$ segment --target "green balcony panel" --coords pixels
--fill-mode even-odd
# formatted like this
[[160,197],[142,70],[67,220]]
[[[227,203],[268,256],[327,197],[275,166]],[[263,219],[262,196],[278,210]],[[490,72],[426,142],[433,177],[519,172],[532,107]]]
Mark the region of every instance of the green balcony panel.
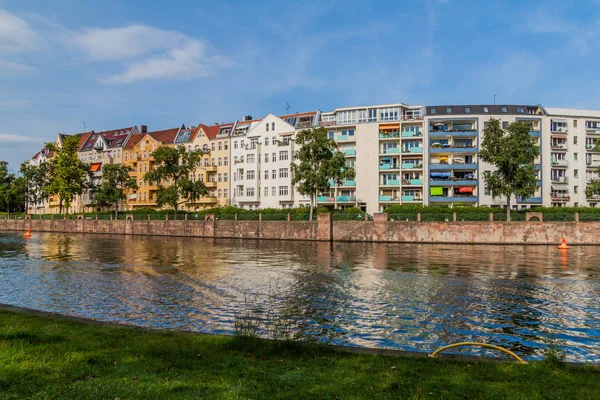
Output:
[[411,147],[410,149],[410,153],[421,153],[423,152],[423,148],[421,147]]
[[384,154],[399,154],[399,152],[400,152],[398,147],[394,147],[396,148],[392,148],[382,149],[381,153]]
[[318,202],[327,202],[328,200],[328,196],[318,196],[317,199]]
[[343,183],[343,186],[356,186],[356,184],[355,180],[348,180]]
[[400,182],[398,179],[389,179],[386,181],[384,181],[383,185],[388,186],[398,186]]
[[406,202],[410,201],[414,201],[415,199],[414,195],[403,195],[402,197],[401,195],[401,200]]
[[430,187],[430,195],[435,196],[442,196],[443,194],[443,188],[441,187]]
[[343,151],[345,155],[349,156],[350,155],[356,155],[356,150],[354,149],[347,149]]
[[423,184],[423,180],[421,179],[410,179],[410,181],[409,181],[411,185],[421,185]]
[[380,195],[379,197],[379,201],[390,201],[392,200],[392,196],[386,195]]

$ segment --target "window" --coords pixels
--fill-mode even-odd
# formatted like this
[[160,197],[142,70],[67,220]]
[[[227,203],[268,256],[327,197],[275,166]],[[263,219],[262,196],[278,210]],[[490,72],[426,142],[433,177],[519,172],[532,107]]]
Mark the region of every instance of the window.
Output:
[[[276,145],[277,143],[277,139],[274,135],[272,138],[272,145]],[[269,138],[265,139],[268,140],[268,139]]]
[[254,188],[246,188],[246,196],[249,196],[250,197],[255,195],[255,191]]
[[271,125],[271,130],[274,131],[275,129],[275,122],[272,122]]
[[507,113],[507,111],[506,107],[502,107],[501,109],[502,113]]
[[484,128],[487,128],[488,124],[488,121],[485,121],[484,124]]
[[381,121],[397,121],[399,118],[399,108],[397,107],[392,107],[390,108],[383,108],[379,110],[380,118]]
[[279,152],[279,160],[281,161],[288,160],[288,151],[286,150]]
[[228,166],[228,157],[224,157],[223,161],[223,165],[226,166]]
[[524,109],[520,107],[517,108],[517,113],[524,113]]
[[247,170],[246,173],[246,179],[250,180],[255,178],[255,171],[253,170]]
[[226,140],[224,143],[224,150],[228,150],[228,143]]
[[334,131],[328,131],[328,138],[332,140],[334,139]]
[[578,159],[578,153],[574,153],[574,161],[577,161]]
[[223,180],[224,182],[228,182],[228,173],[224,173],[223,176]]
[[574,144],[577,145],[578,143],[578,137],[576,136],[574,136]]
[[483,107],[483,111],[486,113],[490,112],[489,111],[488,107]]
[[233,148],[236,149],[238,148],[238,141],[235,141],[233,142],[234,146]]
[[244,140],[240,140],[240,148],[243,149],[244,147]]
[[367,110],[362,109],[364,110],[358,110],[358,121],[359,123],[363,123],[367,122]]
[[272,179],[276,179],[277,175],[276,171],[274,168],[272,171]]
[[269,192],[269,188],[267,187],[265,187],[264,190],[264,196],[267,197],[268,197]]
[[279,178],[287,178],[288,176],[288,169],[286,168],[280,168],[279,171]]
[[222,150],[222,142],[218,142],[218,150]]
[[214,151],[215,151],[215,143],[213,143],[215,142],[211,143],[211,150]]
[[451,107],[447,107],[446,109],[446,113],[449,114],[453,113],[452,112],[452,108]]
[[578,124],[577,126],[578,121],[577,120],[573,120],[573,124],[574,128],[577,128]]
[[465,107],[465,113],[470,113],[471,111],[470,107]]
[[210,159],[206,158],[204,160],[204,165],[205,167],[209,166],[209,160]]
[[255,161],[255,155],[253,154],[248,154],[246,157],[246,162],[249,163],[254,163]]
[[220,189],[218,189],[218,198],[221,198],[222,190]]
[[218,175],[218,182],[222,182],[222,175],[220,172]]
[[276,154],[274,151],[272,154],[272,162],[276,162]]
[[350,110],[348,111],[339,111],[337,114],[337,124],[352,124],[356,123],[356,110]]
[[267,121],[266,126],[266,130],[268,133],[269,129],[269,124]]
[[574,186],[574,193],[577,194],[579,190],[579,186]]
[[508,124],[508,122],[507,121],[503,121],[502,124],[502,128],[505,129],[507,128]]
[[574,172],[574,178],[578,178],[578,169],[575,169]]
[[272,187],[272,196],[276,196],[276,187]]
[[267,180],[269,179],[269,170],[265,170],[264,173],[264,179]]
[[377,110],[374,108],[370,108],[372,109],[368,109],[368,122],[376,122],[377,120]]
[[264,162],[267,163],[269,162],[269,154],[267,153],[265,153]]
[[289,191],[288,186],[279,186],[279,195],[282,196],[287,196]]
[[223,197],[226,198],[227,198],[228,192],[228,190],[227,189],[223,189]]
[[218,166],[222,166],[222,159],[220,156],[218,159]]
[[211,165],[213,166],[217,165],[215,163],[215,158],[212,158],[211,161]]
[[430,113],[431,115],[435,115],[437,112],[436,108],[430,108]]

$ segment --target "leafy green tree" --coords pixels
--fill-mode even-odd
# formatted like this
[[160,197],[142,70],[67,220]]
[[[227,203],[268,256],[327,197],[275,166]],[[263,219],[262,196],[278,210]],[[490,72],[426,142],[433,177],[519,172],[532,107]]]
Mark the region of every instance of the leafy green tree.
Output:
[[15,175],[9,172],[8,166],[8,162],[4,161],[0,161],[0,201],[1,209],[6,211],[10,214],[12,199],[12,188],[14,184]]
[[38,165],[35,165],[25,162],[21,164],[19,172],[24,181],[24,191],[25,201],[27,206],[37,204],[47,200],[48,195],[45,189],[48,185],[48,166],[45,162]]
[[499,120],[491,118],[484,130],[484,136],[479,153],[480,159],[496,167],[496,171],[492,172],[487,171],[483,173],[485,183],[493,198],[505,196],[507,208],[507,221],[510,221],[510,208],[512,195],[525,199],[531,197],[535,192],[537,180],[533,163],[539,154],[539,150],[529,134],[530,125],[519,121],[511,123],[503,130]]
[[[600,179],[593,179],[587,184],[586,189],[586,196],[587,198],[591,198],[600,196]],[[596,140],[593,147],[592,151],[596,152],[600,152],[600,140]],[[597,171],[600,175],[600,168],[598,168]]]
[[135,179],[129,175],[134,170],[131,167],[120,164],[110,164],[102,166],[102,181],[100,187],[96,189],[92,203],[95,207],[103,207],[114,206],[115,218],[118,216],[118,204],[126,198],[126,191],[131,190],[137,190],[138,186]]
[[325,128],[320,127],[300,131],[293,140],[299,148],[294,155],[295,162],[291,164],[292,176],[292,184],[296,186],[299,193],[310,197],[310,220],[312,220],[318,194],[329,191],[329,181],[332,180],[339,185],[346,180],[355,178],[355,170],[346,166],[346,158],[344,153],[338,151],[335,141],[328,138]]
[[158,186],[158,190],[156,194],[156,202],[159,207],[166,205],[172,206],[176,213],[178,205],[187,202],[195,202],[200,198],[208,194],[208,189],[203,181],[197,181],[193,179],[193,175],[199,164],[204,153],[202,150],[187,151],[184,145],[180,145],[174,148],[164,146],[155,150],[152,154],[155,161],[155,165],[153,169],[145,174],[144,178],[147,182],[154,183]]
[[79,136],[65,136],[62,143],[62,148],[53,143],[47,143],[46,147],[49,151],[54,152],[54,156],[48,160],[48,183],[45,189],[45,194],[49,196],[58,195],[59,199],[59,213],[62,213],[63,205],[66,213],[76,195],[81,195],[89,186],[89,178],[90,172],[89,165],[80,160],[77,155],[79,140]]

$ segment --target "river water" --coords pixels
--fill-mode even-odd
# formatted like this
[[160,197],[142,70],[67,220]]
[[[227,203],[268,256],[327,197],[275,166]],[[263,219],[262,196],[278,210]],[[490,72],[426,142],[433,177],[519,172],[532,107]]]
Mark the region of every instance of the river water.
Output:
[[[52,234],[35,234],[28,241],[19,234],[0,233],[0,303],[96,319],[157,328],[171,328],[231,335],[241,331],[279,338],[290,337],[354,346],[430,352],[443,345],[464,341],[481,341],[506,347],[529,359],[541,358],[549,345],[562,350],[571,361],[600,363],[600,253],[596,247],[572,247],[565,256],[553,246],[493,246],[299,242]],[[493,354],[473,348],[462,350],[468,354]]]

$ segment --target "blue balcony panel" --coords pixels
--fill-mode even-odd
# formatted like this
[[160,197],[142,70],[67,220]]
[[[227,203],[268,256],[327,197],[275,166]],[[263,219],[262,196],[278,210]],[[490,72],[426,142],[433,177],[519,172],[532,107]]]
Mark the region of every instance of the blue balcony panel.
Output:
[[380,195],[379,197],[379,201],[392,201],[392,196],[388,195]]
[[542,204],[542,198],[540,197],[532,197],[525,199],[517,198],[517,203],[522,204]]
[[396,148],[390,148],[383,150],[382,148],[381,153],[382,154],[399,154],[400,152],[398,147],[394,147]]
[[433,154],[436,153],[477,153],[477,148],[473,147],[468,148],[460,147],[430,147],[430,148],[429,152]]
[[347,149],[343,150],[343,151],[346,156],[355,156],[356,154],[356,150],[354,149]]
[[477,186],[477,180],[431,180],[429,184],[431,186]]
[[379,170],[393,170],[398,169],[398,164],[389,164],[385,163],[387,164],[382,164],[379,166]]
[[468,131],[430,131],[429,136],[432,137],[476,137],[478,134],[477,130],[470,130]]
[[406,163],[406,162],[401,164],[402,169],[422,169],[423,167],[422,163]]
[[343,186],[356,186],[356,184],[355,180],[348,180],[343,183]]
[[321,203],[330,202],[334,202],[334,198],[333,197],[323,196],[318,196],[317,198],[317,202]]
[[429,167],[430,170],[475,170],[479,167],[478,166],[477,164],[430,164]]
[[541,132],[539,131],[531,131],[529,132],[530,136],[535,137],[541,137]]
[[442,196],[430,196],[429,198],[429,202],[432,203],[477,203],[477,197],[475,196],[456,196],[452,197]]
[[422,198],[417,198],[413,195],[404,195],[400,197],[403,202],[422,202]]
[[422,133],[420,132],[407,131],[403,131],[400,135],[404,138],[417,137],[422,137]]
[[421,179],[410,179],[409,182],[410,185],[421,185],[423,184],[423,180]]

